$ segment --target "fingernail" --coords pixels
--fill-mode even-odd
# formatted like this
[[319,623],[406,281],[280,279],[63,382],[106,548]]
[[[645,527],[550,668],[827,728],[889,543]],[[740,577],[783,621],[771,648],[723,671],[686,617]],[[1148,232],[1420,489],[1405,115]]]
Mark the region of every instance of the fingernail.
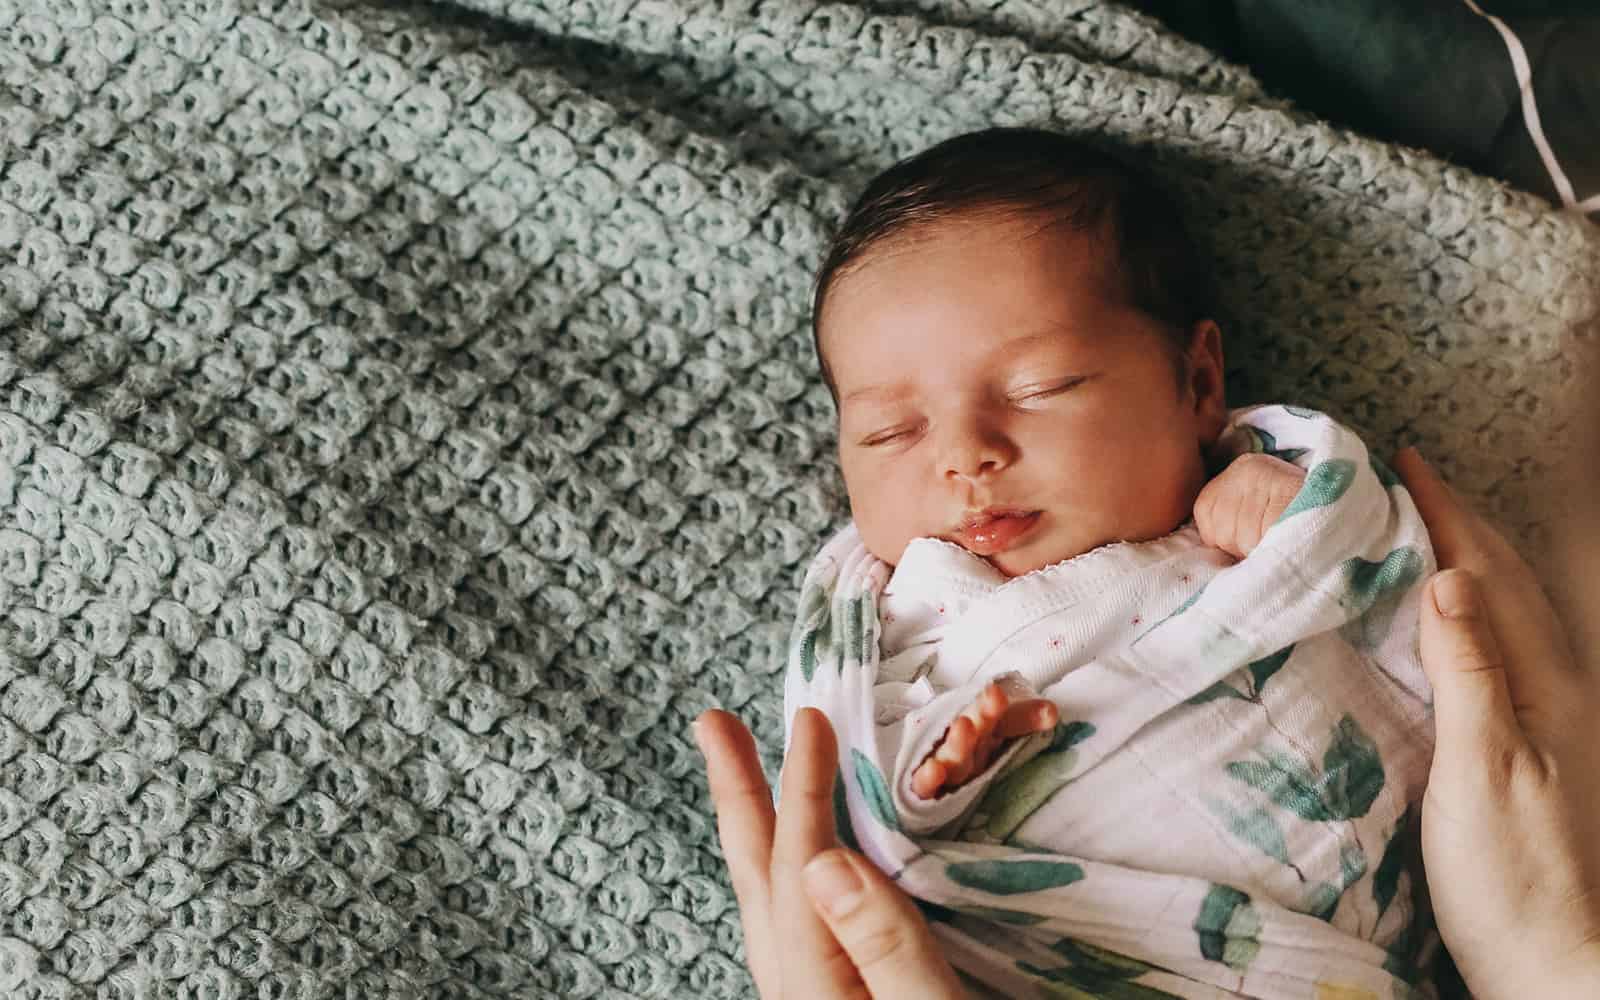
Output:
[[1469,572],[1457,569],[1443,571],[1434,577],[1430,589],[1434,605],[1439,614],[1447,618],[1457,618],[1476,617],[1479,613],[1479,602],[1474,582]]
[[692,722],[690,727],[691,731],[691,736],[702,756],[705,757],[705,748],[702,731],[702,721],[701,717],[696,717]]
[[803,868],[803,880],[808,895],[832,917],[838,918],[848,915],[856,906],[862,894],[863,882],[850,861],[840,850],[831,850],[818,855]]

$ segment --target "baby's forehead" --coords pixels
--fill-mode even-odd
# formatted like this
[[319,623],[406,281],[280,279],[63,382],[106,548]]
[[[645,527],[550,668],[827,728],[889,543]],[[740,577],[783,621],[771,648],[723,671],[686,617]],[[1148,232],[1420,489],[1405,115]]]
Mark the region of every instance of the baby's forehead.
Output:
[[1090,234],[1055,228],[1026,227],[1000,220],[931,226],[873,247],[837,274],[818,321],[820,333],[846,327],[856,336],[863,319],[925,306],[931,302],[963,303],[978,313],[1067,315],[1110,305],[1133,305],[1133,298],[1113,248],[1107,248]]
[[833,276],[834,284],[871,285],[873,276],[883,274],[883,265],[918,258],[941,261],[960,268],[993,268],[996,250],[1017,258],[1062,264],[1088,281],[1121,289],[1124,284],[1122,262],[1114,230],[1100,223],[1086,228],[1040,210],[971,212],[928,220],[884,235],[864,247],[857,257]]

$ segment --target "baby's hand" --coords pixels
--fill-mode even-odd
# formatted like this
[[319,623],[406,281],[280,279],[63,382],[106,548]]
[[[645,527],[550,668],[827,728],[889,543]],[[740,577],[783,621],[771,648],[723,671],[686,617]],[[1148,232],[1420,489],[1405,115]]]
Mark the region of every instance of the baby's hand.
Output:
[[1304,470],[1284,460],[1261,453],[1247,453],[1236,458],[1202,489],[1196,500],[1194,516],[1202,541],[1239,558],[1244,558],[1256,547],[1268,529],[1280,516],[1300,490],[1306,475]]
[[1003,743],[1011,738],[1054,728],[1060,718],[1056,706],[1046,699],[1030,699],[1012,704],[997,680],[989,684],[972,705],[948,727],[944,736],[912,775],[912,791],[925,800],[955,789],[988,766]]

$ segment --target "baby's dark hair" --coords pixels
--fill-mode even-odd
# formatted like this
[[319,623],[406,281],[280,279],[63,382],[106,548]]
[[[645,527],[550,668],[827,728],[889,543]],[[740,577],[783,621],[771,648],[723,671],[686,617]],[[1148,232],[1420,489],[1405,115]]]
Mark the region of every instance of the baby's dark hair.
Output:
[[1120,273],[1133,305],[1171,327],[1176,347],[1181,351],[1194,324],[1213,315],[1209,262],[1188,237],[1176,201],[1142,170],[1111,154],[1064,135],[1035,128],[994,128],[953,137],[886,169],[867,185],[833,238],[816,280],[812,312],[814,344],[823,376],[837,403],[837,388],[821,348],[821,317],[828,293],[837,280],[861,264],[872,249],[926,227],[973,212],[996,210],[1041,218],[1047,225],[1064,224],[1076,231],[1104,230],[1120,258]]

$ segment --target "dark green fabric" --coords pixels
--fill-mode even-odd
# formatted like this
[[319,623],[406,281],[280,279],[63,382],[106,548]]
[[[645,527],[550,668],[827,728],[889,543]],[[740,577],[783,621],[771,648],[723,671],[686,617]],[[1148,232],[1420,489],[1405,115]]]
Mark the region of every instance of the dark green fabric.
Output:
[[[1321,116],[1387,140],[1427,148],[1465,166],[1558,201],[1558,195],[1524,123],[1518,86],[1504,41],[1494,27],[1459,0],[1135,0],[1133,5],[1254,71],[1268,89]],[[1570,0],[1480,2],[1483,11],[1502,17],[1523,43],[1532,67],[1534,92],[1543,129],[1579,201],[1600,191],[1600,5]]]

